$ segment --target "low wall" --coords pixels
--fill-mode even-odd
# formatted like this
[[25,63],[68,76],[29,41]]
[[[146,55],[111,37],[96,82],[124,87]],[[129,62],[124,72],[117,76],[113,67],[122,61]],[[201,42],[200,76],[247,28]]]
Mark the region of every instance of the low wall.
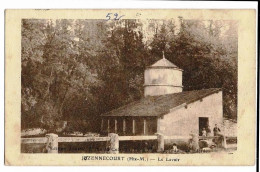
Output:
[[189,141],[191,138],[192,144],[196,146],[196,150],[201,149],[197,145],[200,143],[199,140],[217,139],[221,139],[222,143],[221,144],[223,148],[227,148],[227,138],[222,136],[218,136],[204,137],[196,135],[188,136],[165,136],[160,134],[148,136],[118,136],[118,134],[113,133],[109,133],[108,137],[60,137],[56,134],[51,133],[46,135],[46,137],[30,138],[21,138],[21,152],[24,153],[107,153],[116,154],[120,152],[123,153],[150,153],[159,152],[163,153],[167,150],[171,150],[176,143],[179,150],[183,150],[180,152],[187,152],[190,148]]

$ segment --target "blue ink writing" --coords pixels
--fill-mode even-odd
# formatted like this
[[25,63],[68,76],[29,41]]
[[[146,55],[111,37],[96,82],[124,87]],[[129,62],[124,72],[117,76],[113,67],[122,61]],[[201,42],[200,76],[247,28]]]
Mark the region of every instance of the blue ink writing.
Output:
[[110,20],[119,20],[123,17],[126,15],[121,15],[120,17],[118,13],[107,13],[106,17],[107,21]]

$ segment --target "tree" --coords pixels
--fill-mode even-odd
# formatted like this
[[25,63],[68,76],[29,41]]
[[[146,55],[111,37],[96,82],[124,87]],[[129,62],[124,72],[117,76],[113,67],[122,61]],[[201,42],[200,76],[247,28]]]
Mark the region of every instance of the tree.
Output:
[[[183,69],[185,70],[183,75],[184,79],[183,85],[185,90],[201,89],[206,88],[218,87],[223,89],[224,115],[228,117],[236,118],[237,92],[237,47],[230,50],[227,43],[225,42],[228,38],[221,35],[221,30],[225,25],[235,33],[236,31],[234,26],[229,22],[207,21],[181,20],[181,28],[176,40],[172,46],[170,47],[168,56],[170,60]],[[230,45],[235,46],[237,41],[236,39],[238,35],[234,34],[232,36],[234,41]],[[226,34],[229,38],[232,35]]]
[[[85,97],[92,96],[88,89],[99,84],[96,74],[91,70],[86,62],[79,57],[77,49],[76,50],[77,44],[73,30],[72,20],[56,20],[53,24],[53,21],[39,20],[23,20],[22,41],[22,65],[22,113],[24,116],[22,123],[24,127],[29,127],[25,125],[42,124],[40,125],[50,130],[54,130],[56,125],[56,121],[60,121],[67,112],[64,111],[64,105],[72,100],[76,96]],[[30,123],[33,115],[36,118],[34,122]],[[30,104],[28,107],[28,100]]]
[[174,44],[175,38],[175,29],[176,27],[174,21],[170,20],[169,22],[165,22],[156,30],[160,30],[155,32],[153,39],[150,45],[151,49],[151,55],[153,58],[158,60],[158,56],[160,58],[162,58],[162,52],[164,51],[168,51],[169,47],[173,44]]
[[145,66],[145,58],[148,57],[146,48],[143,42],[143,37],[142,32],[138,29],[142,25],[136,20],[123,20],[119,21],[110,23],[109,28],[108,36],[105,42],[106,50],[108,50],[101,55],[104,59],[102,64],[103,68],[99,73],[99,75],[104,82],[105,87],[101,89],[100,94],[102,94],[100,98],[101,102],[104,106],[103,107],[103,112],[110,110],[131,102],[131,101],[139,99],[143,94],[143,74]]

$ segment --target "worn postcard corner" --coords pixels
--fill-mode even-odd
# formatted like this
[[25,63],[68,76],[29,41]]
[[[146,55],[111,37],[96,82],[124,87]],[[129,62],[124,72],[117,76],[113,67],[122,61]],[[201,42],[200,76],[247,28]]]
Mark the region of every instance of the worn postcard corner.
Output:
[[5,73],[5,165],[124,165],[128,166],[151,165],[163,166],[186,165],[255,165],[256,89],[256,10],[194,10],[190,9],[180,10],[175,9],[159,10],[70,10],[66,10],[6,10],[5,35],[6,60]]

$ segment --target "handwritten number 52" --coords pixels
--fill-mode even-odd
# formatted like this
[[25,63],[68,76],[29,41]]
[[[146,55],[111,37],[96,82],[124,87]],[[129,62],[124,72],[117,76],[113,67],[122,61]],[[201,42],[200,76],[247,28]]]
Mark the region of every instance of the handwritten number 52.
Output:
[[[109,20],[117,20],[121,19],[124,15],[120,16],[119,17],[118,13],[113,13],[115,14],[111,13],[108,13],[106,17],[108,21]],[[111,17],[115,16],[114,17],[114,18]],[[113,19],[111,19],[111,18],[112,18]]]

